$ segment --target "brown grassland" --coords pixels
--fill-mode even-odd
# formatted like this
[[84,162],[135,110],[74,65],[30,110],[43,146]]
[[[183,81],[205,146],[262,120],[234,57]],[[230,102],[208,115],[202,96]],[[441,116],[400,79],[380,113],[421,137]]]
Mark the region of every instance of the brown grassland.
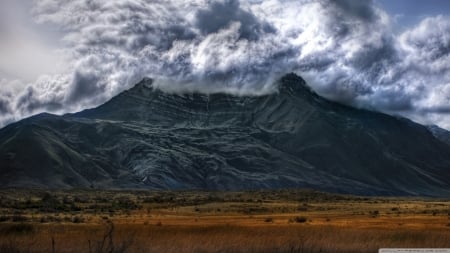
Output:
[[253,191],[244,192],[142,191],[116,191],[76,190],[55,192],[39,190],[11,190],[0,190],[0,253],[62,252],[118,253],[125,252],[273,252],[377,252],[379,247],[450,248],[450,201],[435,199],[363,197],[329,194],[306,190]]

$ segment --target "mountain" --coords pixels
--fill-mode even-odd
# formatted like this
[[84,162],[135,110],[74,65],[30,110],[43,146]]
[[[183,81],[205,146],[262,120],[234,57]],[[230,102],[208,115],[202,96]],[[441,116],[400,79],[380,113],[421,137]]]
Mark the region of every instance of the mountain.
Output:
[[450,131],[448,131],[439,127],[435,125],[430,125],[432,126],[428,126],[428,128],[436,138],[440,140],[450,146]]
[[10,125],[0,130],[0,187],[15,187],[70,188],[74,187],[229,190],[272,188],[309,188],[333,192],[370,195],[399,195],[450,196],[450,147],[439,140],[425,127],[405,119],[374,112],[352,108],[323,99],[312,91],[301,77],[291,73],[280,80],[277,93],[260,96],[235,96],[227,94],[183,94],[167,93],[153,87],[151,79],[145,79],[129,90],[125,91],[99,107],[73,114],[61,115],[41,114]]

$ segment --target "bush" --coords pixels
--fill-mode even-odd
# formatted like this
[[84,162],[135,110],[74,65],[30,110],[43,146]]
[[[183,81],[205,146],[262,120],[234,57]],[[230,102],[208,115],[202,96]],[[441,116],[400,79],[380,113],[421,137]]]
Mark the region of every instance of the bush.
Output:
[[85,221],[83,217],[79,216],[75,216],[72,218],[72,222],[75,223],[83,223]]
[[264,221],[268,223],[272,223],[273,222],[273,218],[271,217],[267,217]]
[[307,222],[307,218],[302,216],[298,216],[294,218],[295,222],[299,223],[303,223]]
[[14,234],[17,235],[23,235],[30,234],[36,231],[33,225],[25,223],[20,223],[22,224],[14,224],[10,226],[4,227],[2,228],[0,232],[3,234],[8,235]]
[[102,239],[98,241],[92,240],[88,240],[89,252],[96,253],[123,253],[127,252],[129,248],[133,245],[134,239],[134,233],[129,234],[126,238],[121,238],[120,242],[114,240],[115,228],[113,222],[107,222],[106,225],[105,231]]
[[26,216],[20,215],[15,215],[12,217],[12,221],[15,222],[24,222],[28,221],[28,218]]
[[58,222],[56,223],[63,221],[63,219],[56,216],[52,216],[48,215],[49,216],[43,216],[40,218],[40,222],[43,223]]
[[12,219],[8,216],[0,216],[0,222],[10,221],[8,220]]

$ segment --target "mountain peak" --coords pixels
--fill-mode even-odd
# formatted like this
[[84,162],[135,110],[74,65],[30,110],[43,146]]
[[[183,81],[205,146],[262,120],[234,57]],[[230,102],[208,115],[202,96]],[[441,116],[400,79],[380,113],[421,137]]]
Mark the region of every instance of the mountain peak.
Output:
[[149,88],[153,88],[153,84],[154,80],[152,78],[148,77],[144,77],[141,81],[134,85],[135,86],[131,89],[136,88],[142,87]]
[[[306,82],[302,77],[294,73],[290,73],[285,75],[276,83],[278,90],[279,94],[288,94],[294,96],[307,97],[311,95],[315,97],[318,95],[314,91]],[[154,79],[148,77],[144,77],[141,81],[134,85],[128,92],[146,94],[151,91],[147,89],[155,90]],[[202,92],[200,91],[195,91],[199,95],[203,95]],[[181,89],[178,95],[183,95],[184,93]],[[233,94],[221,94],[225,95],[233,97]],[[165,94],[166,92],[164,89],[160,91]],[[174,92],[169,92],[169,94],[174,94]],[[192,94],[190,91],[188,94]],[[206,92],[204,95],[207,95]]]
[[316,94],[312,89],[311,87],[307,85],[306,81],[300,76],[294,73],[289,73],[281,78],[278,88],[279,88],[279,92],[282,93],[286,92],[290,94],[303,95],[308,94],[312,95],[316,95]]

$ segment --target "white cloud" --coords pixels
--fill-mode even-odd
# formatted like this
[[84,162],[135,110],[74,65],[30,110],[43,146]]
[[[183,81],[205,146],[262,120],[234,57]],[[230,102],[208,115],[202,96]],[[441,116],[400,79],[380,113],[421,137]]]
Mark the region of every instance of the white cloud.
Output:
[[[55,58],[49,60],[52,71],[40,68],[39,59],[31,65],[36,77],[30,82],[22,72],[19,78],[7,75],[9,64],[0,64],[1,85],[0,108],[4,108],[0,119],[3,123],[43,111],[62,112],[73,111],[99,104],[147,76],[154,77],[162,88],[198,90],[205,92],[223,91],[238,94],[266,93],[273,90],[273,82],[282,75],[293,71],[305,77],[318,93],[335,100],[354,105],[406,116],[424,123],[433,123],[450,128],[449,106],[450,88],[449,42],[450,30],[450,18],[442,16],[424,19],[418,26],[397,35],[391,31],[391,18],[370,1],[332,0],[283,0],[249,1],[225,0],[163,1],[125,0],[118,1],[86,0],[65,1],[38,0],[33,2],[32,17],[39,26],[50,27],[57,32],[59,40],[50,47],[34,35],[25,39],[31,32],[24,32],[20,39],[30,50],[24,57],[15,55],[9,57],[20,64],[30,58],[37,59],[46,57],[33,54],[38,51]],[[8,49],[0,43],[0,51]],[[38,43],[45,51],[35,48]]]

